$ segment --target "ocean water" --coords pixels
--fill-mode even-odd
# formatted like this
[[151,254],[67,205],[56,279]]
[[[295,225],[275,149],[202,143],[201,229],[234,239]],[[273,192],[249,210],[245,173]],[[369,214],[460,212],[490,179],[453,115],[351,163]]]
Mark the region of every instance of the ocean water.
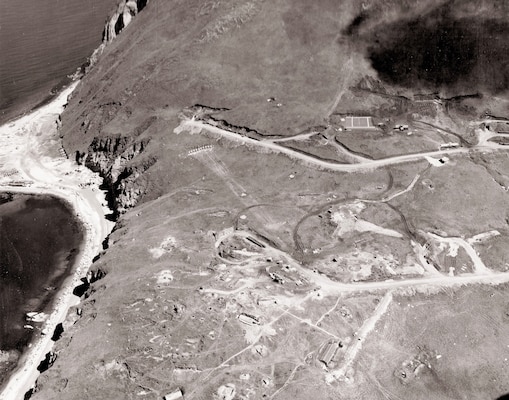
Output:
[[0,383],[15,366],[19,356],[33,335],[40,335],[40,324],[31,323],[34,329],[28,329],[24,326],[30,323],[24,318],[27,312],[48,311],[55,294],[62,283],[72,270],[84,238],[83,228],[70,207],[60,199],[48,196],[0,193]]
[[68,82],[67,76],[75,72],[101,43],[103,26],[109,13],[114,10],[117,0],[0,0],[0,123],[4,123],[45,101],[63,85]]

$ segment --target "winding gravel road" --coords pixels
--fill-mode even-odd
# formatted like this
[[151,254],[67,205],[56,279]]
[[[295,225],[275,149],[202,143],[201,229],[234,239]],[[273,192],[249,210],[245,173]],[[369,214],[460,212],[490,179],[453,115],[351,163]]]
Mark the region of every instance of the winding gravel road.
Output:
[[365,159],[355,164],[343,164],[330,162],[318,159],[314,156],[302,153],[282,146],[272,141],[262,141],[254,139],[217,127],[213,126],[201,121],[191,119],[189,120],[184,120],[174,132],[178,134],[184,130],[194,131],[203,129],[221,136],[226,139],[257,147],[262,147],[273,151],[279,153],[285,154],[293,158],[298,159],[316,166],[323,169],[342,172],[362,172],[393,165],[422,160],[426,160],[430,157],[436,157],[440,158],[447,155],[466,154],[476,150],[487,151],[496,151],[502,149],[507,150],[507,147],[500,146],[493,143],[488,144],[485,140],[483,145],[478,145],[471,148],[455,148],[436,151],[394,156],[386,158],[374,160]]

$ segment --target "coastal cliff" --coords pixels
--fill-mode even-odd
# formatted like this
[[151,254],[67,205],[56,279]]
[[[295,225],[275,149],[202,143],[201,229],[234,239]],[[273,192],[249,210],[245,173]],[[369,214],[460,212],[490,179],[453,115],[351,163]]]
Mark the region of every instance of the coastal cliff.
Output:
[[143,195],[146,189],[145,184],[141,175],[157,161],[154,157],[140,157],[151,138],[144,138],[138,141],[132,136],[99,137],[94,138],[86,153],[77,152],[76,157],[77,162],[100,174],[103,178],[104,184],[108,189],[110,207],[114,211],[116,216],[135,206],[139,197]]
[[107,43],[115,39],[118,34],[126,27],[129,25],[132,20],[147,4],[149,0],[124,0],[118,4],[117,8],[113,14],[107,19],[103,33],[103,41]]

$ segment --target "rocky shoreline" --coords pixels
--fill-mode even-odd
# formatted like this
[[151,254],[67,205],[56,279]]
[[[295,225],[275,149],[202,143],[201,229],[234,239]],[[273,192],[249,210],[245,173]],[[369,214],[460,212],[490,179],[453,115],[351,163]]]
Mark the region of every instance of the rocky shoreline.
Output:
[[[68,160],[65,150],[61,147],[60,155],[65,155],[65,160],[55,158],[56,168],[51,169],[51,179],[46,175],[41,181],[32,176],[29,165],[20,152],[0,152],[0,160],[7,156],[11,162],[4,163],[0,172],[0,189],[17,193],[53,195],[69,203],[83,225],[85,238],[83,248],[77,259],[74,271],[65,281],[53,301],[52,311],[44,322],[41,337],[33,341],[25,353],[18,359],[17,366],[5,384],[0,387],[0,400],[16,399],[26,396],[34,390],[39,372],[39,366],[45,363],[50,366],[57,356],[51,351],[53,344],[52,335],[64,324],[69,309],[79,303],[79,299],[76,295],[76,288],[93,281],[95,277],[88,274],[88,269],[101,251],[104,242],[115,225],[107,216],[116,216],[127,208],[133,206],[140,194],[134,186],[130,190],[128,182],[117,178],[132,175],[136,178],[142,171],[117,171],[119,166],[143,151],[145,143],[129,145],[114,161],[116,168],[110,166],[111,153],[101,162],[101,152],[92,142],[89,154],[77,156],[75,161]],[[44,147],[44,138],[50,136],[56,137],[61,124],[60,116],[73,92],[82,79],[95,64],[107,45],[116,37],[147,4],[149,0],[124,0],[119,3],[115,11],[107,18],[103,32],[103,41],[84,64],[70,77],[73,82],[52,99],[46,99],[40,106],[25,114],[0,126],[0,136],[5,144],[14,136],[23,136],[26,141],[31,140],[30,147],[37,147],[32,141],[37,135],[37,145]],[[49,156],[43,150],[37,154],[40,158]],[[108,188],[107,193],[99,188],[104,182]],[[101,150],[108,153],[109,147]],[[68,185],[56,184],[64,181]],[[13,144],[18,151],[17,141]],[[84,164],[88,169],[79,167]]]
[[93,173],[77,166],[72,162],[63,157],[49,157],[47,153],[49,142],[57,136],[57,119],[78,82],[75,82],[47,105],[15,121],[0,127],[0,136],[5,144],[0,154],[2,165],[0,184],[0,190],[28,194],[48,194],[60,198],[69,203],[84,227],[85,243],[82,251],[77,260],[74,272],[64,283],[54,301],[52,311],[43,325],[43,335],[37,339],[19,361],[18,366],[1,392],[0,399],[4,400],[21,398],[34,384],[39,373],[37,367],[50,351],[53,345],[52,335],[58,325],[65,320],[69,308],[80,301],[73,293],[75,287],[81,284],[94,258],[102,249],[102,244],[113,227],[113,223],[105,218],[111,211],[106,207],[105,194],[99,188],[100,179]]

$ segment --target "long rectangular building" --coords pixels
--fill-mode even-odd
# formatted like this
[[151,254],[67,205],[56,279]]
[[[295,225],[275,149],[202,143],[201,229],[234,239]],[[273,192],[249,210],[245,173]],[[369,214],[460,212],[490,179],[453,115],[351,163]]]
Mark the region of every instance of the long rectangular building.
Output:
[[337,342],[329,342],[322,351],[320,356],[319,359],[325,366],[329,367],[331,362],[333,359],[339,347],[339,343]]

